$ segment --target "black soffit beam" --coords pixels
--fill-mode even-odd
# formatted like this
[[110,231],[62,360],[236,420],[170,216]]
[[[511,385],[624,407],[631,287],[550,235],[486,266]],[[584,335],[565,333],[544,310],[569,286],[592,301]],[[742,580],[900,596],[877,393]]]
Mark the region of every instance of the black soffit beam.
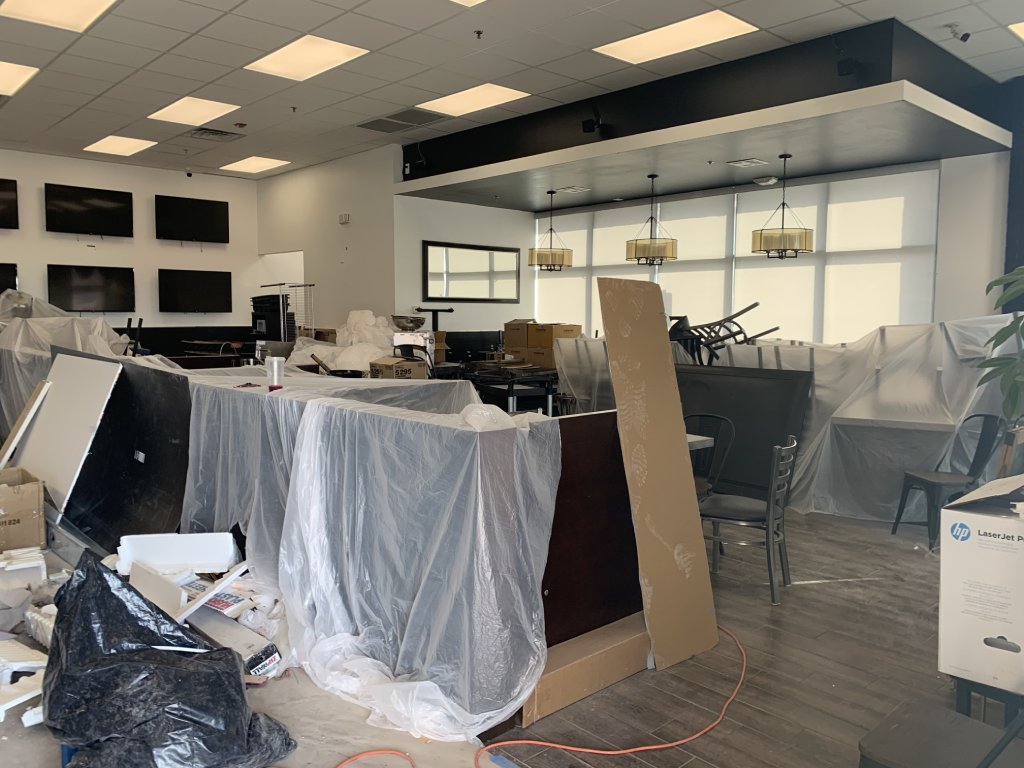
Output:
[[[403,146],[403,178],[407,181],[621,137],[792,103],[905,79],[1004,127],[1008,121],[997,96],[998,83],[896,20],[890,19],[741,59],[658,80],[616,92],[409,145]],[[582,123],[597,114],[601,115],[602,131],[584,132]]]

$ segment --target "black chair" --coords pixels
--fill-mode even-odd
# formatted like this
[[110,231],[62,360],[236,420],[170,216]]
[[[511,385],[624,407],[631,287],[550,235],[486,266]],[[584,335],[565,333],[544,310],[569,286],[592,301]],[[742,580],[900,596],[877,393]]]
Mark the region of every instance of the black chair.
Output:
[[719,479],[723,467],[727,459],[735,437],[735,429],[731,420],[726,417],[714,414],[701,413],[685,416],[686,433],[712,438],[715,442],[712,447],[692,451],[690,455],[696,484],[698,500],[702,500],[712,493]]
[[[762,544],[766,547],[772,606],[780,603],[776,572],[778,563],[781,568],[783,586],[790,586],[791,581],[784,526],[784,516],[789,494],[797,448],[796,438],[789,435],[785,446],[773,446],[767,501],[763,501],[747,497],[713,493],[700,504],[701,519],[712,524],[712,535],[705,534],[705,539],[712,541],[712,573],[718,573],[720,554],[719,544],[728,543],[742,546]],[[735,540],[722,537],[720,529],[723,524],[755,528],[764,532],[764,540]]]
[[895,536],[903,515],[910,491],[917,488],[926,495],[929,550],[934,549],[938,536],[940,509],[951,496],[972,489],[997,448],[1005,431],[1006,423],[1002,417],[989,414],[976,414],[964,419],[957,431],[958,435],[964,433],[976,421],[980,420],[981,428],[974,454],[966,474],[949,471],[940,471],[942,460],[935,470],[913,470],[905,472],[900,501],[891,532]]

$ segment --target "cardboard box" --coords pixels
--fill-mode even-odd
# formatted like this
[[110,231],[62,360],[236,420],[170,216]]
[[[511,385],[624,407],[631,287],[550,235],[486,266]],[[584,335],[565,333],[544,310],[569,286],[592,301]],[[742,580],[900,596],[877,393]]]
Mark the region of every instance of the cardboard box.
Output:
[[510,347],[506,346],[504,349],[504,358],[507,362],[511,357],[511,361],[519,361],[528,362],[529,350],[524,347]]
[[547,369],[555,369],[555,364],[554,353],[553,349],[547,348],[529,348],[527,351],[527,362],[539,367]]
[[531,346],[528,342],[528,326],[533,325],[535,321],[527,319],[508,321],[504,327],[504,347],[525,348]]
[[1024,519],[1013,511],[1010,503],[1012,498],[1024,498],[1024,474],[993,481],[950,504],[941,511],[941,546],[938,654],[939,670],[944,673],[1024,695],[1024,578]]
[[527,330],[528,342],[526,346],[533,348],[540,348],[553,349],[555,339],[561,338],[568,339],[578,338],[582,332],[582,326],[573,324],[559,324],[530,324]]
[[640,612],[549,648],[545,669],[537,685],[522,708],[522,726],[527,727],[536,721],[646,668],[651,647],[650,640],[646,630],[644,615]]
[[317,328],[313,330],[313,337],[316,341],[320,341],[332,344],[337,344],[337,329],[329,328]]
[[47,544],[46,531],[46,523],[43,508],[43,483],[23,468],[9,468],[0,471],[0,551],[30,547],[46,548]]
[[282,657],[275,644],[239,623],[212,609],[202,606],[187,620],[197,631],[218,645],[231,648],[238,652],[248,673],[257,676],[263,675],[276,676]]
[[446,335],[446,331],[434,331],[435,347],[434,362],[436,363],[447,362],[447,353],[448,347],[445,341]]
[[395,379],[406,380],[427,378],[427,363],[422,360],[408,360],[397,357],[384,357],[370,362],[370,378],[383,379]]

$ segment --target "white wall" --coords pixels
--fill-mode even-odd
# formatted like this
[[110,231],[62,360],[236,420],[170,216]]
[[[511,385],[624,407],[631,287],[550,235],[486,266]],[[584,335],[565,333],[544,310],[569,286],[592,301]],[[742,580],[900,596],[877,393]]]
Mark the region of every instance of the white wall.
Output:
[[960,319],[993,314],[992,297],[985,294],[986,284],[1003,273],[1004,265],[1010,152],[1004,152],[943,160],[940,165],[939,201],[934,315],[936,321]]
[[[144,318],[146,326],[195,325],[248,325],[250,321],[249,298],[260,284],[256,240],[256,185],[254,181],[198,174],[188,179],[183,173],[104,162],[0,150],[0,176],[18,181],[20,229],[0,231],[0,262],[17,262],[20,289],[46,300],[47,264],[61,264],[134,267],[136,310],[131,316]],[[128,191],[134,194],[134,237],[121,239],[45,232],[44,183],[54,183]],[[180,243],[155,239],[154,194],[224,200],[229,202],[230,244]],[[161,268],[232,271],[232,314],[158,313],[157,270]],[[122,326],[129,315],[110,313],[101,315],[114,327]],[[82,313],[93,317],[99,313]]]
[[[258,187],[259,252],[263,254],[296,251],[304,252],[304,280],[314,284],[315,325],[319,327],[336,327],[345,321],[350,310],[366,308],[385,315],[393,313],[395,272],[393,184],[398,176],[400,147],[389,146],[260,181]],[[350,213],[350,224],[340,226],[338,216],[342,213]]]
[[[535,317],[534,285],[535,269],[527,266],[527,250],[534,245],[535,221],[533,213],[404,196],[396,196],[395,201],[395,265],[394,303],[398,314],[410,313],[414,306],[454,307],[455,313],[439,315],[440,327],[445,330],[498,330],[507,320]],[[496,304],[468,302],[424,302],[422,291],[422,240],[520,248],[520,302]]]

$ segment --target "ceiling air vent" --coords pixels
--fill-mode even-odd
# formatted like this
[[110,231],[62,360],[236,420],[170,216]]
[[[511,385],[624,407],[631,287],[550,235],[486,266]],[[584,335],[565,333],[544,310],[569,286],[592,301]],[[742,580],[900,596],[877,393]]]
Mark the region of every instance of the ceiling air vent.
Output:
[[198,139],[219,142],[228,142],[233,141],[244,136],[244,134],[225,131],[210,128],[202,127],[193,130],[189,132],[189,136],[193,138]]
[[747,158],[738,160],[728,161],[727,164],[734,167],[741,168],[746,168],[767,165],[767,162],[756,158]]
[[556,189],[556,192],[562,193],[573,194],[580,194],[586,192],[591,191],[591,189],[586,187],[578,186],[569,186]]
[[357,126],[361,128],[387,133],[395,133],[415,127],[426,125],[445,118],[446,116],[419,109],[410,108],[379,118],[368,121]]
[[357,127],[384,133],[395,133],[415,127],[409,124],[398,122],[382,118],[377,118],[357,125]]

